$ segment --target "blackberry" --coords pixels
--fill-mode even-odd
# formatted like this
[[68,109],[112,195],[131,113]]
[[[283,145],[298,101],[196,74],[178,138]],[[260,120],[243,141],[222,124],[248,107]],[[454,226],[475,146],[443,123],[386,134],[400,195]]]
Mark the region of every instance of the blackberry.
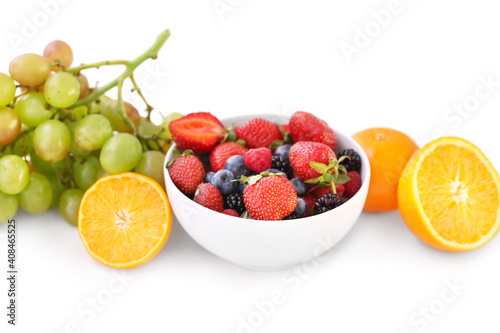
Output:
[[359,173],[360,173],[361,167],[361,159],[359,155],[355,150],[351,149],[345,149],[338,154],[338,158],[342,157],[343,156],[347,156],[351,159],[346,159],[340,163],[342,165],[346,167],[347,171],[355,171]]
[[283,156],[274,155],[273,157],[272,155],[272,169],[277,169],[286,174],[287,178],[291,178],[293,174],[293,169],[290,163],[290,161],[287,157]]
[[285,220],[290,220],[295,219],[302,218],[302,215],[296,214],[298,213],[293,212],[293,213],[289,215],[282,219]]
[[325,194],[321,197],[317,199],[314,205],[314,213],[315,215],[327,212],[343,204],[344,202],[342,198],[336,194],[330,193],[326,193],[328,194]]
[[231,194],[226,197],[225,200],[225,207],[228,209],[233,209],[241,216],[246,210],[245,203],[244,205],[243,195],[239,193],[234,193],[236,194]]

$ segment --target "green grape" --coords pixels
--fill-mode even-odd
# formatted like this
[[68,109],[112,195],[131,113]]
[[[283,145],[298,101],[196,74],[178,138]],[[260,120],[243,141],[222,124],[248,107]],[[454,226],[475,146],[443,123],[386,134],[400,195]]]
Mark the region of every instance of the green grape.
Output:
[[80,88],[80,92],[79,99],[82,99],[88,96],[90,91],[88,79],[84,75],[79,73],[79,74],[76,75]]
[[152,136],[157,135],[162,131],[162,127],[154,124],[150,121],[146,119],[142,119],[138,126],[137,127],[138,134],[142,137],[148,137]]
[[61,68],[65,68],[70,67],[73,61],[73,53],[71,48],[68,44],[60,40],[56,40],[49,43],[45,48],[42,56],[46,59],[49,64],[52,64],[58,62],[61,66],[52,66],[50,70],[57,72],[61,70]]
[[99,98],[92,102],[91,103],[89,107],[90,109],[90,113],[95,114],[100,114],[103,107],[106,103],[107,101],[111,100],[111,98],[107,96],[103,95],[102,94]]
[[48,179],[50,182],[51,187],[52,191],[52,199],[51,203],[50,208],[51,209],[57,208],[59,204],[59,199],[62,193],[67,189],[65,185],[62,183],[60,178],[56,174],[50,173],[49,174],[45,174],[45,175]]
[[[140,137],[151,137],[157,135],[162,131],[162,127],[158,126],[154,124],[150,121],[146,119],[142,119],[140,123],[137,127],[137,132]],[[147,140],[146,145],[151,149],[155,150],[159,150],[159,147],[157,143],[153,140]]]
[[46,81],[50,73],[50,66],[46,59],[39,55],[30,53],[20,55],[13,59],[9,65],[9,72],[11,77],[16,81],[22,85],[31,87],[39,85]]
[[169,128],[169,124],[173,121],[181,118],[183,115],[179,113],[174,112],[167,115],[163,120],[161,125],[164,129],[164,130],[160,135],[160,137],[170,139],[172,138],[171,133]]
[[27,163],[20,157],[16,155],[7,155],[0,158],[0,191],[1,191],[7,194],[17,194],[21,192],[27,185],[29,181],[29,167]]
[[74,135],[75,130],[78,123],[70,121],[66,121],[65,123],[69,130],[70,130],[71,142],[70,148],[69,152],[74,155],[79,157],[83,157],[87,156],[92,152],[81,148],[77,145],[75,140]]
[[18,207],[18,201],[17,196],[3,193],[4,192],[0,192],[0,223],[6,222],[10,219],[14,217],[17,211]]
[[17,140],[14,144],[13,148],[12,153],[21,157],[25,156],[25,155],[33,149],[33,132],[28,132],[30,133],[25,134]]
[[15,96],[16,88],[14,81],[11,77],[5,74],[1,73],[0,74],[0,107],[6,106],[12,102]]
[[88,156],[88,157],[76,163],[73,168],[73,173],[74,179],[76,183],[79,188],[85,191],[93,185],[97,180],[97,173],[101,167],[99,161],[96,157],[92,156]]
[[48,105],[43,93],[39,92],[33,92],[35,93],[30,93],[19,98],[16,102],[15,106],[15,110],[19,115],[21,119],[22,123],[30,127],[38,126],[42,122],[51,118],[54,112]]
[[135,172],[149,177],[153,179],[159,183],[163,187],[165,186],[164,177],[163,166],[165,158],[165,154],[158,151],[148,151],[142,154],[141,159],[138,164],[135,168]]
[[[0,146],[4,146],[10,143],[16,139],[19,134],[21,130],[21,119],[17,113],[13,109],[6,107],[0,107]],[[3,97],[0,95],[0,99]]]
[[100,158],[100,162],[103,169],[109,173],[112,174],[120,173],[132,170],[138,163],[142,155],[142,148],[138,139],[133,135],[126,133],[119,133],[108,140],[104,145],[101,151]]
[[0,148],[0,157],[1,157],[13,154],[13,150],[11,146],[5,146],[7,147]]
[[[113,129],[114,130],[119,132],[130,133],[131,131],[123,120],[121,116],[118,111],[118,100],[110,100],[105,103],[100,112],[104,116],[109,120]],[[124,102],[125,112],[129,118],[136,126],[140,123],[141,119],[140,115],[136,108],[129,103]]]
[[67,108],[74,104],[78,99],[80,95],[80,87],[78,81],[75,76],[69,73],[63,72],[58,72],[47,79],[44,86],[44,95],[48,103],[53,106],[59,108]]
[[80,204],[84,194],[83,190],[77,189],[70,189],[63,192],[59,200],[59,211],[62,217],[70,224],[74,226],[78,226],[78,213]]
[[32,173],[29,178],[29,182],[22,192],[18,193],[18,198],[20,206],[28,213],[40,213],[44,212],[49,209],[52,202],[52,190],[51,185],[49,179],[45,175],[38,173]]
[[78,123],[75,129],[74,138],[77,145],[82,149],[89,151],[95,150],[101,148],[105,143],[113,134],[113,130],[108,119],[101,115],[97,114],[93,114],[83,118]]
[[33,138],[35,151],[38,156],[45,161],[50,162],[58,162],[65,158],[69,150],[71,143],[71,137],[69,129],[61,122],[57,120],[46,120],[35,129]]
[[56,163],[50,163],[45,161],[38,156],[34,150],[30,150],[30,159],[31,163],[36,170],[42,173],[47,174],[55,174],[63,170],[67,167],[65,161],[63,160]]
[[73,116],[78,120],[88,115],[88,107],[84,105],[78,107],[73,109],[72,112]]
[[105,171],[101,166],[97,173],[97,179],[103,178],[104,177],[110,175],[109,173]]

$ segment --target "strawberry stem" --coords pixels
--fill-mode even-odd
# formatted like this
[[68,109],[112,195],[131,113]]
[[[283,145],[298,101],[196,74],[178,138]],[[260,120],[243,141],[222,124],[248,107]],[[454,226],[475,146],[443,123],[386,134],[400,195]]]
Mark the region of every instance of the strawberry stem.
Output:
[[333,194],[337,194],[336,189],[336,187],[334,181],[329,182],[331,183],[331,186]]

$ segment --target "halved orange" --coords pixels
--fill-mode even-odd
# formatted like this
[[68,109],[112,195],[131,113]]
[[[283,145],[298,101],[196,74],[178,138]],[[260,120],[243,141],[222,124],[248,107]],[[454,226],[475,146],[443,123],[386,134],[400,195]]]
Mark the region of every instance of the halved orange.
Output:
[[172,212],[168,198],[160,185],[151,178],[136,173],[129,172],[103,177],[87,190],[81,202],[79,210],[78,227],[80,235],[86,249],[91,256],[100,262],[109,266],[120,268],[131,268],[143,264],[155,256],[161,249],[165,243],[171,230]]
[[500,178],[491,163],[479,149],[471,143],[463,139],[455,137],[445,137],[433,141],[415,153],[405,167],[400,180],[398,190],[398,198],[399,206],[402,216],[410,230],[423,241],[432,246],[442,250],[453,251],[464,251],[473,250],[484,245],[496,235],[500,226]]

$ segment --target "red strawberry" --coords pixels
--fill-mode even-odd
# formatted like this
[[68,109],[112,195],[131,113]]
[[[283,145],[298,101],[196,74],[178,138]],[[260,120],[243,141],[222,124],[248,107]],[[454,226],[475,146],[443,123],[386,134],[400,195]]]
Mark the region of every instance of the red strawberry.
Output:
[[312,216],[311,215],[312,209],[314,206],[316,199],[314,196],[307,194],[309,195],[304,195],[303,198],[306,203],[307,207],[304,217]]
[[[317,187],[310,193],[317,199],[328,193],[332,193],[332,187],[324,188]],[[345,190],[344,185],[340,184],[337,184],[335,185],[337,194],[342,197],[344,193]]]
[[168,171],[172,181],[180,191],[189,196],[195,193],[198,185],[203,182],[204,176],[205,174],[203,165],[197,157],[193,155],[182,155],[174,159],[172,164],[168,167]]
[[173,121],[169,124],[169,128],[172,134],[172,138],[180,149],[190,149],[195,153],[202,154],[210,152],[219,140],[222,138],[225,131],[224,127],[216,117],[207,112],[199,112],[189,114],[179,119]]
[[282,134],[277,124],[271,122],[260,118],[256,118],[251,120],[242,126],[234,128],[234,130],[238,138],[245,140],[246,145],[250,148],[255,148],[264,147],[269,148],[272,143],[276,140],[282,140]]
[[228,158],[235,155],[243,155],[249,150],[241,146],[234,142],[226,142],[216,146],[211,152],[209,158],[211,166],[214,172],[224,169],[225,164]]
[[298,142],[293,145],[290,150],[289,155],[290,162],[296,174],[305,181],[311,179],[321,176],[321,174],[319,173],[310,166],[310,162],[318,162],[329,166],[329,159],[336,157],[332,149],[326,145],[321,143],[306,141],[302,142]]
[[289,124],[285,124],[281,125],[282,128],[285,132],[290,133]]
[[246,166],[251,170],[257,173],[260,173],[267,170],[267,169],[271,168],[272,164],[272,153],[270,149],[262,147],[263,148],[259,148],[251,149],[244,155],[244,161]]
[[353,196],[358,192],[361,187],[361,178],[359,174],[355,171],[348,171],[346,176],[349,176],[350,180],[346,183],[344,184],[345,190],[345,196],[349,198]]
[[238,213],[233,209],[226,209],[222,211],[222,213],[228,215],[236,217],[240,217]]
[[243,195],[244,202],[251,218],[258,220],[280,220],[289,215],[295,210],[297,203],[297,195],[291,182],[286,177],[280,176],[264,176],[258,175],[249,178],[249,183],[245,188]]
[[199,204],[205,207],[218,212],[222,212],[223,208],[223,198],[220,192],[213,184],[208,183],[204,183],[199,185],[194,196],[193,200]]
[[341,184],[337,184],[335,185],[337,194],[338,195],[341,197],[344,195],[345,190],[345,186]]
[[325,144],[334,150],[336,145],[336,136],[332,129],[328,126],[326,122],[307,112],[301,111],[296,111],[291,118],[289,124],[290,133],[294,142],[305,141],[310,141],[319,142]]

